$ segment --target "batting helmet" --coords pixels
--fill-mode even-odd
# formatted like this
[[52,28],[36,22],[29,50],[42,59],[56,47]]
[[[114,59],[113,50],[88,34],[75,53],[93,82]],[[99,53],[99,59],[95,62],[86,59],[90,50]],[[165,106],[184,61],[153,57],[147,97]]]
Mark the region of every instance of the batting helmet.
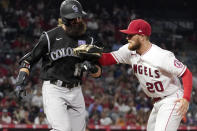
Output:
[[66,0],[62,2],[60,8],[60,15],[64,23],[65,21],[66,23],[66,20],[72,19],[84,16],[85,14],[86,16],[86,12],[84,12],[80,3],[76,0]]

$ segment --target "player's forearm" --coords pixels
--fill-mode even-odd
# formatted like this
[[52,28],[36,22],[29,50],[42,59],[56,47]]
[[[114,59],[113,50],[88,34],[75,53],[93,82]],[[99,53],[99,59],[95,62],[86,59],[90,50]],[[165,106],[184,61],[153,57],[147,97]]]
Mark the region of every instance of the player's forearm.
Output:
[[100,59],[98,60],[100,65],[105,66],[114,65],[112,64],[117,64],[116,60],[114,58],[111,53],[102,53],[102,55]]
[[22,68],[18,71],[21,72],[25,72],[28,76],[30,72],[29,73],[29,69],[25,68]]
[[26,81],[28,76],[29,76],[30,70],[30,66],[29,62],[24,60],[24,61],[21,62],[20,68],[17,80],[16,85],[20,85],[20,86],[25,84]]
[[186,69],[186,70],[182,76],[182,80],[184,89],[184,94],[183,98],[187,99],[189,102],[190,100],[192,89],[192,73],[188,70],[190,69]]

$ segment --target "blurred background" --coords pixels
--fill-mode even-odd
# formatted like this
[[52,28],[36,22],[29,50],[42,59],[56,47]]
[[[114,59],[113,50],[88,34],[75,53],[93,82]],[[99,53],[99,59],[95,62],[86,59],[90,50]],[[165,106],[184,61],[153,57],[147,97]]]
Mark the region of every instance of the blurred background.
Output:
[[[85,10],[88,14],[85,19],[88,29],[88,33],[98,36],[104,45],[105,52],[116,50],[121,46],[126,44],[125,36],[118,31],[127,27],[130,21],[137,18],[141,18],[146,20],[151,23],[152,29],[151,42],[156,44],[163,48],[174,52],[177,58],[185,64],[186,64],[193,74],[193,89],[190,107],[186,117],[182,120],[181,125],[186,126],[197,126],[197,37],[197,9],[194,0],[107,0],[79,0]],[[40,67],[39,63],[33,67],[27,87],[29,93],[24,102],[19,103],[13,93],[15,87],[16,79],[18,72],[18,62],[20,58],[34,47],[42,32],[57,26],[59,15],[59,6],[63,0],[0,0],[0,124],[47,124],[42,105],[42,91],[41,93],[42,82],[39,78],[40,72]],[[99,125],[104,126],[108,125],[125,126],[145,126],[152,107],[152,102],[143,92],[131,70],[130,66],[126,65],[115,65],[103,69],[102,77],[98,79],[94,79],[84,76],[83,85],[83,91],[86,103],[87,113],[87,121],[88,125]]]

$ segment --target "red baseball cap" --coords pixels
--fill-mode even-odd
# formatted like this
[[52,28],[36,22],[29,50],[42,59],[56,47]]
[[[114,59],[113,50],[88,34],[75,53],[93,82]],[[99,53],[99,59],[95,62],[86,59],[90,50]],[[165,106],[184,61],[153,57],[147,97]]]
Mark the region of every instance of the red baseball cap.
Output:
[[129,25],[127,29],[123,30],[120,30],[120,32],[127,34],[144,34],[142,35],[150,36],[151,34],[151,28],[150,24],[146,21],[141,19],[135,19],[137,20],[132,20]]

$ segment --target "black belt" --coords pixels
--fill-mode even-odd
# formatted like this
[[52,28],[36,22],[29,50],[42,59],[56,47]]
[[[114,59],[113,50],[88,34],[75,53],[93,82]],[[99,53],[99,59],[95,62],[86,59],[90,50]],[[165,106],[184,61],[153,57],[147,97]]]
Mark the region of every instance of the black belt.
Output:
[[67,83],[60,80],[50,80],[50,83],[53,84],[58,85],[56,86],[68,88],[70,89],[78,86],[81,85],[81,82],[73,83]]

